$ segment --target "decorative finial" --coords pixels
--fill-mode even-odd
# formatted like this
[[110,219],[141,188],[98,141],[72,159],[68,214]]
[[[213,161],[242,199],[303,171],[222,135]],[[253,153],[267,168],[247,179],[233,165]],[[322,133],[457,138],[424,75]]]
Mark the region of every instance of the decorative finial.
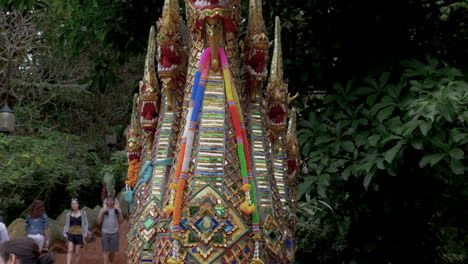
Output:
[[260,0],[250,0],[249,7],[249,19],[250,19],[256,14],[260,15],[262,17],[263,12],[262,9],[262,1]]
[[281,25],[279,17],[277,16],[275,20],[275,29],[274,48],[272,60],[271,70],[270,77],[270,82],[272,82],[276,80],[282,81],[283,79],[283,62],[282,57],[281,36]]
[[133,103],[131,119],[131,127],[130,129],[138,132],[140,128],[139,119],[139,111],[138,113],[139,106],[138,108],[139,102],[139,97],[137,93],[135,93],[133,99]]
[[178,0],[165,0],[164,6],[163,8],[162,17],[164,17],[166,12],[166,11],[171,10],[169,11],[174,12],[174,14],[178,14],[180,10]]
[[292,108],[289,112],[289,118],[288,125],[287,134],[296,134],[297,118],[297,109],[296,107],[292,107]]
[[156,32],[154,26],[151,26],[150,31],[148,43],[147,53],[146,57],[144,73],[144,80],[148,84],[155,90],[160,87],[159,86],[156,77],[155,65],[156,45]]

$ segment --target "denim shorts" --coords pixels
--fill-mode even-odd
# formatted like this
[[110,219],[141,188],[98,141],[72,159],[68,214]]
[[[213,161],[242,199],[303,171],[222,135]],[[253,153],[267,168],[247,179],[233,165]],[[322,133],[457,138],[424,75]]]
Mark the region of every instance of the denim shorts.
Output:
[[68,241],[71,242],[76,245],[81,245],[85,244],[83,242],[83,235],[67,234]]
[[106,233],[102,233],[102,247],[104,251],[119,251],[119,233],[117,232],[115,233],[110,234]]

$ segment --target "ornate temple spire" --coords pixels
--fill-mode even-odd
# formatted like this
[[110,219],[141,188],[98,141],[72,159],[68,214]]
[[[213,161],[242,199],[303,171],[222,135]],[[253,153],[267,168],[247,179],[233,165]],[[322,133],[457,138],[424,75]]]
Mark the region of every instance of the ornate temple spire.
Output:
[[[249,6],[248,23],[241,56],[239,26],[241,20],[241,0],[185,0],[185,17],[181,17],[177,0],[164,0],[163,16],[157,23],[157,44],[154,43],[154,29],[151,33],[144,78],[141,82],[139,102],[141,153],[140,162],[142,166],[137,176],[141,176],[134,188],[134,209],[131,216],[127,253],[130,263],[141,261],[172,264],[193,263],[241,263],[260,264],[272,262],[294,263],[295,242],[294,235],[294,221],[288,218],[289,202],[295,202],[294,188],[298,153],[295,134],[287,134],[288,118],[288,87],[283,78],[279,18],[276,27],[275,56],[269,77],[269,42],[263,17],[261,0],[242,1]],[[186,19],[190,31],[189,46],[183,40],[181,27]],[[159,86],[154,77],[152,61],[156,47]],[[129,166],[129,187],[133,181],[136,166]],[[291,145],[288,149],[286,143],[289,137]],[[212,65],[217,65],[220,71],[215,71]]]
[[279,17],[277,16],[275,20],[275,31],[274,46],[272,62],[271,69],[270,78],[270,82],[277,81],[283,81],[283,63],[282,56],[281,35],[281,25]]

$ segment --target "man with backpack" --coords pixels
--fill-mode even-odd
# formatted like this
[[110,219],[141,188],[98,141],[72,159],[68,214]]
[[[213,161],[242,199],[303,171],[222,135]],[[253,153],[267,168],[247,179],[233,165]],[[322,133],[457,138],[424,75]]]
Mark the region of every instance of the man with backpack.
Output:
[[104,203],[104,207],[100,210],[97,222],[98,225],[101,225],[102,235],[102,244],[103,252],[104,264],[112,264],[114,257],[115,252],[119,252],[119,226],[124,220],[122,212],[118,204],[113,196],[108,196]]

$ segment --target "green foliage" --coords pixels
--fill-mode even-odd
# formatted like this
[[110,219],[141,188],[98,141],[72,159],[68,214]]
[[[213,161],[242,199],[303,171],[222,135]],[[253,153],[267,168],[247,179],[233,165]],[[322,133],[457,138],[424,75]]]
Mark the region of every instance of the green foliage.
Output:
[[79,137],[64,133],[49,131],[42,131],[36,136],[8,136],[0,135],[0,206],[6,213],[5,217],[8,221],[20,216],[34,199],[44,199],[46,203],[53,202],[54,206],[50,208],[50,214],[57,214],[69,206],[69,197],[87,197],[90,191],[96,193],[94,185],[99,187],[100,179],[95,166],[95,161],[89,151],[89,146],[80,142]]
[[326,188],[332,180],[346,180],[350,177],[356,177],[361,179],[366,190],[373,179],[383,172],[396,176],[399,172],[399,166],[405,151],[412,149],[419,152],[421,156],[418,162],[420,168],[424,168],[428,165],[450,168],[454,174],[463,174],[465,170],[463,164],[464,154],[468,141],[468,136],[466,132],[468,96],[468,85],[461,80],[461,72],[452,68],[440,67],[436,60],[430,59],[427,65],[417,61],[408,61],[403,64],[406,68],[401,80],[394,83],[389,81],[390,73],[383,73],[378,79],[366,78],[365,86],[357,87],[350,81],[344,86],[336,84],[334,88],[338,93],[326,96],[320,109],[309,112],[308,119],[300,121],[299,140],[303,154],[307,159],[307,163],[313,173],[305,178],[318,177],[317,181],[309,182],[307,187],[301,186],[299,196],[305,193],[309,187],[315,185],[319,194],[326,197]]
[[92,87],[103,92],[119,82],[120,77],[117,71],[119,67],[132,56],[145,52],[148,38],[149,28],[154,24],[161,12],[164,1],[160,0],[146,1],[120,1],[98,0],[75,1],[50,0],[47,8],[61,18],[60,27],[56,29],[57,37],[59,45],[76,56],[80,56],[84,53],[89,53],[93,59]]
[[274,16],[280,16],[282,23],[283,50],[285,75],[289,82],[290,91],[299,91],[303,97],[317,90],[333,91],[333,83],[362,78],[370,73],[379,73],[396,68],[401,60],[412,58],[423,59],[428,56],[439,58],[461,69],[466,69],[466,43],[468,39],[466,20],[468,9],[465,1],[365,1],[291,0],[280,0],[276,1],[263,1],[264,16],[270,33],[268,37],[272,38]]
[[[126,150],[118,151],[111,154],[111,164],[103,164],[100,173],[104,182],[109,190],[107,191],[113,191],[119,192],[125,185],[125,181],[127,177],[128,159],[127,161]],[[112,179],[107,180],[105,179],[107,175],[111,175]]]
[[0,3],[0,8],[1,8],[9,10],[16,9],[16,10],[31,9],[38,3],[36,2],[40,2],[42,1],[30,0],[1,0]]
[[[467,187],[461,179],[466,170],[466,160],[464,153],[468,144],[467,122],[468,110],[468,86],[459,70],[447,66],[430,57],[425,63],[414,60],[402,62],[403,71],[399,79],[385,72],[376,78],[368,76],[360,86],[351,81],[345,85],[337,84],[333,87],[336,93],[325,96],[322,104],[318,104],[304,111],[306,118],[299,122],[298,140],[309,171],[298,188],[298,199],[305,194],[318,195],[333,205],[336,211],[341,207],[341,212],[321,219],[336,224],[342,223],[346,217],[356,217],[351,223],[355,230],[361,209],[368,212],[376,205],[375,201],[367,200],[370,195],[386,196],[393,186],[388,183],[412,186],[421,179],[415,180],[416,175],[425,178],[426,184],[441,184],[441,188],[436,192],[447,197],[453,197],[455,192]],[[434,214],[444,215],[430,229],[433,234],[439,237],[440,246],[437,252],[439,259],[453,253],[445,246],[446,241],[438,227],[456,228],[457,224],[444,222],[448,208],[440,208],[432,199],[422,203],[434,210]],[[464,228],[456,231],[468,236],[468,230]],[[390,203],[402,200],[403,196],[394,198]],[[458,200],[458,204],[466,201],[466,195]],[[461,250],[456,254],[465,254],[464,260],[468,252]],[[452,242],[458,247],[466,242]],[[383,210],[395,210],[391,205]],[[348,241],[349,246],[358,241]],[[376,253],[376,249],[371,248],[369,252]],[[416,189],[413,194],[421,192]]]

